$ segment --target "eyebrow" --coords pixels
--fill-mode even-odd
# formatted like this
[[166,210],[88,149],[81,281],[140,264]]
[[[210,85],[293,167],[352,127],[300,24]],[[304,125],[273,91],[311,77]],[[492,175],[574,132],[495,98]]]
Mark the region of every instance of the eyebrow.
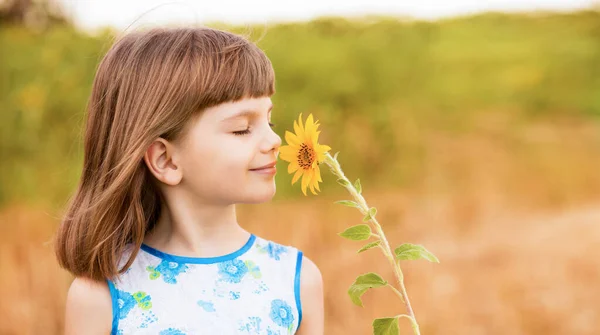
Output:
[[[260,114],[258,111],[250,109],[245,109],[247,110],[243,110],[235,114],[225,118],[221,121],[227,121],[236,118],[248,116],[253,115]],[[273,105],[272,103],[267,111],[268,114],[273,109]]]

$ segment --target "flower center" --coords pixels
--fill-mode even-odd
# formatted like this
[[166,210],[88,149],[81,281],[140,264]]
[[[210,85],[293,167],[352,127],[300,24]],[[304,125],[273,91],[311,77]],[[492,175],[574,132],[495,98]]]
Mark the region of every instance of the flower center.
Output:
[[304,169],[308,169],[311,168],[313,163],[315,159],[315,151],[310,147],[303,143],[300,146],[300,150],[299,150],[297,158],[299,166]]
[[280,313],[279,313],[281,318],[283,319],[287,318],[287,312],[284,308],[280,308]]

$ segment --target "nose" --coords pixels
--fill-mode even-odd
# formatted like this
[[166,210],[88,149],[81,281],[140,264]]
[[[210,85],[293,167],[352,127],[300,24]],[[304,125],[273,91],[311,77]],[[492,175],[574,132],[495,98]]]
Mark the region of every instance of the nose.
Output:
[[274,150],[276,157],[278,154],[278,150],[282,143],[282,140],[280,136],[276,133],[269,127],[261,145],[261,152],[262,152],[267,154]]

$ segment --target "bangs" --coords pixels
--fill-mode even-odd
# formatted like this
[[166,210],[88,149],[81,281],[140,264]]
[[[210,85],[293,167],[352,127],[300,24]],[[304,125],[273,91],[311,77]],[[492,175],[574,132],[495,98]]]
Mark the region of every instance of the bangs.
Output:
[[212,50],[199,50],[204,57],[204,66],[199,67],[198,79],[202,82],[199,86],[201,96],[198,102],[198,107],[207,108],[222,103],[240,100],[246,98],[271,97],[275,92],[275,74],[271,63],[267,56],[255,45],[238,36],[233,36],[229,39],[222,40],[222,34],[219,42],[223,42],[227,45],[212,45]]

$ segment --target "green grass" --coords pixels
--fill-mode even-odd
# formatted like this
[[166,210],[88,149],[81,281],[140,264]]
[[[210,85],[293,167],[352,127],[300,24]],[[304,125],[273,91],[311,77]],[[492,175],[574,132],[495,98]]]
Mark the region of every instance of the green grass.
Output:
[[[511,113],[521,123],[558,116],[596,120],[600,115],[600,13],[592,10],[567,14],[528,15],[492,13],[433,22],[404,22],[391,18],[363,19],[323,18],[306,23],[282,24],[268,27],[264,38],[258,42],[273,62],[277,77],[273,119],[281,136],[300,112],[312,112],[323,124],[322,140],[341,152],[348,172],[369,183],[385,182],[400,186],[409,184],[422,167],[422,132],[439,130],[462,133],[470,131],[474,120],[491,110]],[[81,165],[81,136],[86,103],[97,64],[112,40],[109,34],[94,37],[65,26],[58,26],[42,33],[31,32],[21,27],[0,26],[0,102],[0,204],[12,201],[40,201],[63,202],[75,187]],[[278,176],[280,194],[299,195],[298,190],[291,190],[288,177],[283,170]],[[252,34],[254,39],[263,32],[264,27],[253,27]],[[227,27],[238,32],[249,32],[241,27]]]

